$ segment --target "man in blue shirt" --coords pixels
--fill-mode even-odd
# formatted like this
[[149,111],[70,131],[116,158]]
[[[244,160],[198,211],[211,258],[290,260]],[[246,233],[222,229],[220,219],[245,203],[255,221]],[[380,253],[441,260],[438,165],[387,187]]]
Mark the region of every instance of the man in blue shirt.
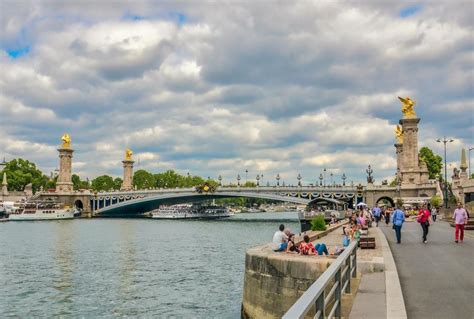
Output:
[[401,242],[401,229],[403,224],[405,220],[405,213],[399,208],[401,207],[397,207],[397,208],[392,215],[392,222],[394,226],[395,231],[397,240],[397,244],[400,244]]
[[380,220],[381,214],[381,210],[378,206],[378,204],[372,209],[372,213],[376,221],[376,225],[378,228],[378,224]]

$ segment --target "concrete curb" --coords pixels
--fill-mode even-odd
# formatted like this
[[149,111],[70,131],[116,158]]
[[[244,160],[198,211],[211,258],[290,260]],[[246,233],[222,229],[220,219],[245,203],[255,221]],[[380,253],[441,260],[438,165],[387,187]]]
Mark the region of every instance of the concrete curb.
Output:
[[390,247],[384,234],[381,230],[377,228],[378,233],[379,232],[385,265],[386,298],[386,307],[387,319],[403,319],[407,318],[406,309],[397,269]]

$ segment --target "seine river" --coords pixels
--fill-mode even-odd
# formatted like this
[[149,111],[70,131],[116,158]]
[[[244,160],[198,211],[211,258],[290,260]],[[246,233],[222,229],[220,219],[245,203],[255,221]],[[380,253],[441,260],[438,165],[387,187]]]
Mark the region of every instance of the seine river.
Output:
[[272,236],[279,224],[278,219],[293,220],[285,223],[296,232],[300,231],[296,213],[262,213],[258,214],[240,214],[225,220],[213,221],[174,221],[139,219],[83,219],[67,221],[19,222],[0,223],[0,312],[3,317],[103,317],[159,317],[188,318],[239,318],[242,298],[245,254],[247,248],[271,241]]

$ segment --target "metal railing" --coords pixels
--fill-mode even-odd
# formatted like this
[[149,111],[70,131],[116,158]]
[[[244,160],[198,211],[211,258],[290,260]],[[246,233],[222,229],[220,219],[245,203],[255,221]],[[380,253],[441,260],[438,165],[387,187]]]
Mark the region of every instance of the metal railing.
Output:
[[[315,319],[326,318],[330,319],[334,317],[341,318],[342,300],[342,293],[351,293],[351,277],[356,277],[357,273],[357,241],[352,241],[351,243],[335,261],[330,266],[308,289],[295,303],[286,313],[282,319],[287,319],[304,318],[307,313],[315,306]],[[328,315],[326,315],[326,309],[333,301],[333,303]],[[333,283],[331,288],[326,295],[326,290],[331,283]]]

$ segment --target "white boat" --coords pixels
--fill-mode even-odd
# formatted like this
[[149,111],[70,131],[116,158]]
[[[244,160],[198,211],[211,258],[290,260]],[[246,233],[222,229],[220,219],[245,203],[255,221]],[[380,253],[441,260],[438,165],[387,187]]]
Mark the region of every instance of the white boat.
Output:
[[163,206],[151,212],[152,218],[157,219],[214,219],[227,217],[231,216],[228,209],[222,206],[205,206],[198,204],[179,204],[181,205]]
[[9,213],[8,220],[13,221],[23,221],[46,220],[53,220],[74,219],[74,209],[66,207],[61,204],[53,202],[27,202],[13,208]]

